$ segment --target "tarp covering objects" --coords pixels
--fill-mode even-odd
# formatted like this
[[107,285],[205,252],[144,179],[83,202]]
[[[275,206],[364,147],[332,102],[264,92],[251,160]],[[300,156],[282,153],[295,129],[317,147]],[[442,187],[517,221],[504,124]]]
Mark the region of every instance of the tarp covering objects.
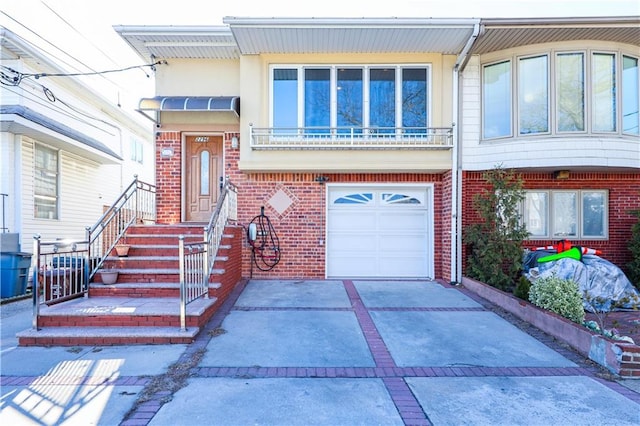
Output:
[[538,262],[539,258],[555,253],[557,251],[527,251],[524,256],[523,263],[525,274],[529,280],[533,282],[537,279],[545,277],[555,276],[562,279],[571,279],[576,281],[583,296],[584,309],[590,312],[598,311],[627,310],[637,308],[640,301],[640,293],[632,284],[621,269],[607,260],[595,255],[583,255],[581,261],[570,258],[564,258],[553,261],[543,262]]

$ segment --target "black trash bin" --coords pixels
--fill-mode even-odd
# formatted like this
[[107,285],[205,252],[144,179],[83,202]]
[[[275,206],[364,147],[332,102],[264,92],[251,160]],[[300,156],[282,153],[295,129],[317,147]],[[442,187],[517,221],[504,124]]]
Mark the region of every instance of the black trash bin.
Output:
[[29,266],[30,268],[32,254],[24,252],[0,252],[1,259],[0,264],[0,298],[8,298],[26,294]]

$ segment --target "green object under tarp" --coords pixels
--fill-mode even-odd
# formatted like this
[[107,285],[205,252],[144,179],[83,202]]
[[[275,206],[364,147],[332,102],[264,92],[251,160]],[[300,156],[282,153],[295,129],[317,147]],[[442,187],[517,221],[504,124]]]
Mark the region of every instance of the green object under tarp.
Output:
[[558,260],[564,258],[571,258],[579,261],[582,260],[582,254],[580,248],[576,247],[571,248],[562,252],[539,258],[537,261],[541,263]]

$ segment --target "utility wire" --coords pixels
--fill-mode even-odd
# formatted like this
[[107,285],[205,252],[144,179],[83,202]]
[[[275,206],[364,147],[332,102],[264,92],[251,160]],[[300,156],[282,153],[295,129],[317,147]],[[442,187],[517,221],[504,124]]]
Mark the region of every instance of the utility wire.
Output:
[[97,50],[114,65],[118,64],[109,54],[105,52],[98,46],[89,39],[83,34],[73,25],[64,18],[56,11],[43,0],[41,0],[41,3],[63,22],[77,34],[84,39]]

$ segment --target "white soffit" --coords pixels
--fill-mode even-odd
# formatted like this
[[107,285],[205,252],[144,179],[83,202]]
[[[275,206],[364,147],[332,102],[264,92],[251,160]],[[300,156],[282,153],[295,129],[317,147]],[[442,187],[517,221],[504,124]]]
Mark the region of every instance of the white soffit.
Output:
[[146,61],[152,58],[160,59],[167,58],[194,59],[239,59],[239,50],[230,29],[225,26],[114,26],[114,30]]
[[610,18],[591,18],[523,19],[519,20],[509,19],[502,19],[482,20],[481,33],[472,49],[473,54],[483,54],[522,46],[553,42],[588,40],[606,41],[640,46],[640,17],[612,17]]
[[337,53],[428,53],[458,54],[466,44],[479,20],[471,19],[385,18],[246,18],[227,17],[222,21],[229,25],[242,54],[308,54]]

